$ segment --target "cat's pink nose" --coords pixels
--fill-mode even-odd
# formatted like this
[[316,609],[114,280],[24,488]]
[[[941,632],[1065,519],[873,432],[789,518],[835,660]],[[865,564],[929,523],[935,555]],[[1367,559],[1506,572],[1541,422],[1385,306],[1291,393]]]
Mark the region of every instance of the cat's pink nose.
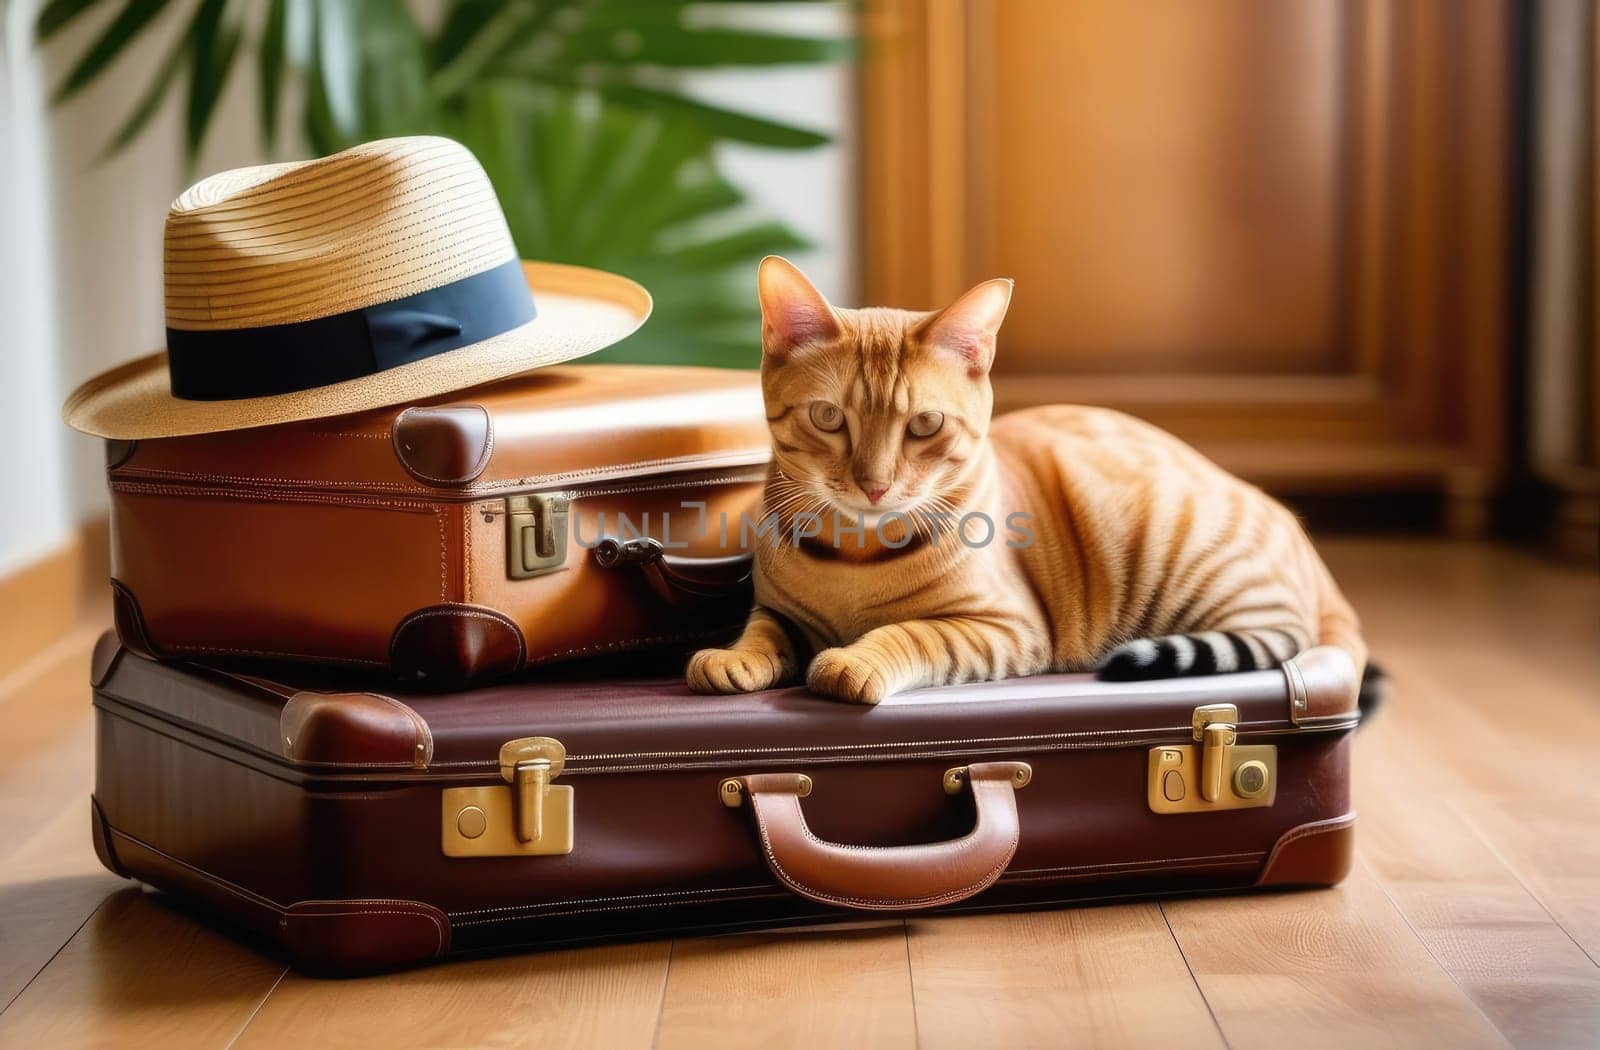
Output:
[[868,483],[861,486],[868,498],[873,504],[877,504],[888,490],[889,485],[876,485]]

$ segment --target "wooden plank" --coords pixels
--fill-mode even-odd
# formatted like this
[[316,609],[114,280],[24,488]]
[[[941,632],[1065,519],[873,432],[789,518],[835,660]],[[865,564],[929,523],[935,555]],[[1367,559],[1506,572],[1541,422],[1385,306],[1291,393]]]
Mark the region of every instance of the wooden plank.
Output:
[[[1362,853],[1374,874],[1431,954],[1513,1044],[1532,1048],[1591,1047],[1600,1028],[1600,970],[1458,813],[1441,753],[1408,746],[1412,738],[1395,719],[1385,717],[1368,729],[1355,752],[1356,784],[1362,811],[1359,833]],[[1409,706],[1403,679],[1396,684],[1398,710]]]
[[1381,716],[1402,740],[1426,741],[1442,778],[1438,791],[1593,960],[1600,961],[1600,839],[1593,834],[1594,813],[1600,806],[1600,784],[1593,779],[1592,741],[1600,736],[1600,705],[1594,704],[1594,683],[1600,680],[1600,590],[1590,575],[1507,548],[1465,544],[1370,542],[1329,545],[1332,564],[1377,641],[1375,656],[1394,676],[1396,701]]
[[909,923],[911,966],[920,1044],[926,1048],[1104,1046],[1180,1046],[1194,1050],[1225,1045],[1158,907],[1152,902],[1073,910],[918,920]]
[[553,1047],[648,1047],[655,1029],[671,945],[666,941],[470,961],[357,980],[328,981],[289,973],[245,1028],[236,1045],[240,1048],[299,1044],[326,1047],[548,1046]]
[[871,1046],[875,1048],[914,1047],[918,1041],[904,925],[898,921],[847,929],[805,929],[755,935],[679,940],[674,946],[657,1038],[661,1050],[731,1047],[798,1048]]
[[57,809],[56,818],[14,850],[0,869],[0,963],[0,1010],[13,1000],[46,964],[68,942],[107,896],[130,883],[105,871],[94,854],[90,840],[88,802],[82,796]]
[[282,965],[199,922],[149,893],[130,887],[112,895],[0,1017],[0,1047],[160,1046],[165,1047],[225,1047],[283,974]]
[[46,826],[68,799],[83,800],[91,789],[94,765],[92,708],[90,703],[89,660],[100,627],[93,625],[75,629],[23,668],[0,680],[0,725],[5,725],[8,758],[0,772],[0,824],[10,832],[0,844],[0,861]]
[[109,622],[110,594],[108,586],[110,529],[108,516],[102,514],[82,523],[62,545],[13,570],[0,581],[0,675],[18,668],[68,634],[86,618]]
[[1501,1035],[1429,954],[1370,873],[1360,863],[1343,884],[1330,890],[1168,902],[1161,906],[1228,1044],[1235,1050],[1280,1050],[1291,1034],[1295,1050],[1436,1046],[1457,1048],[1504,1046]]
[[1437,676],[1446,659],[1420,660],[1408,655],[1392,660],[1397,681],[1404,681],[1408,705],[1391,713],[1399,734],[1413,740],[1427,738],[1434,752],[1448,757],[1439,762],[1440,791],[1505,864],[1593,960],[1600,960],[1600,839],[1592,833],[1600,795],[1586,751],[1596,734],[1575,715],[1551,717],[1550,711],[1563,705],[1563,687],[1528,667],[1512,675],[1478,666],[1483,691],[1540,698],[1495,715],[1475,709],[1466,689],[1444,687]]
[[78,620],[83,584],[85,551],[80,537],[74,536],[59,548],[0,578],[0,668],[13,668],[29,660],[72,629]]
[[86,921],[107,895],[129,884],[104,870],[94,854],[90,834],[88,797],[93,774],[92,720],[88,684],[88,655],[99,632],[96,626],[83,626],[71,632],[0,681],[0,725],[5,725],[8,759],[0,771],[0,826],[8,830],[0,845],[0,944],[0,1008],[11,1002]]
[[91,622],[69,633],[31,664],[0,682],[0,718],[7,727],[13,759],[0,774],[0,810],[13,834],[0,849],[0,880],[0,1002],[10,1003],[0,1015],[0,1046],[161,1045],[224,1046],[282,971],[282,967],[152,898],[104,870],[93,853],[88,802],[93,776],[92,710],[89,703],[88,660],[100,625]]
[[[1399,653],[1416,652],[1419,647],[1442,647],[1462,652],[1513,651],[1578,683],[1592,682],[1600,666],[1600,647],[1595,644],[1600,626],[1600,592],[1593,575],[1510,548],[1483,544],[1442,542],[1435,540],[1340,540],[1318,543],[1335,576],[1362,615],[1370,638]],[[1493,701],[1493,692],[1473,687],[1468,696]]]
[[1593,951],[1600,943],[1600,852],[1591,830],[1600,790],[1590,776],[1589,742],[1600,732],[1600,713],[1584,683],[1600,680],[1600,648],[1593,643],[1600,620],[1600,593],[1589,579],[1517,551],[1485,546],[1391,541],[1332,545],[1330,560],[1366,621],[1380,660],[1391,674],[1389,703],[1361,738],[1355,754],[1363,857],[1434,956],[1515,1044],[1530,1046],[1591,1045],[1600,1025],[1600,984]]

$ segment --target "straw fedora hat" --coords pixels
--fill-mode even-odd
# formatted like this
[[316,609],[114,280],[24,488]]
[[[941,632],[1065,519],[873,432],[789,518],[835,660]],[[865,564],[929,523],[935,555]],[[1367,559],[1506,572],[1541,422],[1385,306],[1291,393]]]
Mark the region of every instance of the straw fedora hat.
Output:
[[331,416],[428,398],[596,352],[635,331],[651,312],[649,293],[625,277],[581,267],[520,262],[499,204],[483,168],[465,147],[447,138],[411,137],[370,142],[323,159],[225,171],[197,183],[174,201],[165,225],[164,264],[167,349],[93,378],[69,396],[62,417],[76,430],[107,438],[138,439],[216,432]]

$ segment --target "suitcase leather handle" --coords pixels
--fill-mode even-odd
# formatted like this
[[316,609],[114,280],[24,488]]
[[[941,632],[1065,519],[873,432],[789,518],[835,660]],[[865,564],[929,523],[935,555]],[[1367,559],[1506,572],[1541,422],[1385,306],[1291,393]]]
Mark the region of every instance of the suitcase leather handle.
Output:
[[734,596],[749,586],[754,557],[748,553],[712,558],[685,557],[668,554],[660,541],[647,537],[624,540],[605,536],[594,546],[595,562],[605,568],[636,566],[659,597],[675,607],[689,607]]
[[952,770],[946,776],[947,789],[970,785],[976,808],[976,823],[969,834],[945,842],[891,847],[867,847],[822,841],[809,830],[799,800],[810,792],[810,778],[794,772],[745,775],[723,784],[724,800],[739,788],[748,795],[766,861],[776,877],[792,892],[822,903],[863,910],[906,910],[933,907],[966,899],[993,885],[1009,864],[1019,843],[1020,827],[1014,792],[1031,780],[1031,767],[1021,762],[987,762]]

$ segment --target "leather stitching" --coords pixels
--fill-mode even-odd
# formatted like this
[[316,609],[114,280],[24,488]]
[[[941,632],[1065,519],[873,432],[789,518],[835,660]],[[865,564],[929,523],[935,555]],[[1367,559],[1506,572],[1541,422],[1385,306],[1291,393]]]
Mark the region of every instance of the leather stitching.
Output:
[[726,632],[728,628],[720,627],[696,631],[654,635],[608,643],[602,643],[556,651],[537,658],[530,662],[528,666],[535,666],[567,657],[591,653],[626,651],[657,645],[665,645],[701,639]]
[[369,916],[388,915],[425,918],[433,925],[436,936],[436,943],[432,954],[437,955],[442,952],[444,945],[444,930],[437,916],[421,911],[375,909],[371,910],[329,911],[316,911],[296,914],[292,909],[299,906],[298,902],[285,911],[280,923],[286,928],[291,920],[299,918],[348,917],[364,918]]
[[186,486],[158,483],[116,481],[109,486],[114,493],[163,495],[170,496],[208,498],[261,502],[321,503],[340,506],[363,507],[436,513],[436,504],[418,500],[394,499],[381,496],[339,495],[263,488],[256,490],[222,490],[197,486]]
[[[317,503],[326,505],[426,513],[434,515],[440,539],[441,600],[448,600],[447,526],[445,520],[445,506],[435,503],[377,498],[344,497],[309,493],[279,492],[268,490],[256,492],[219,492],[215,490],[142,483],[113,482],[111,488],[114,493],[163,495],[177,497],[203,497],[256,502]],[[252,652],[244,650],[212,650],[219,651]]]
[[620,895],[590,898],[568,899],[544,904],[507,906],[491,908],[462,910],[450,914],[464,916],[514,912],[532,912],[555,907],[567,907],[591,903],[608,903],[626,901],[658,901],[668,898],[685,898],[730,893],[756,891],[768,889],[764,884],[699,890],[666,891],[655,893]]
[[[169,471],[163,467],[130,467],[118,473],[111,485],[138,485],[140,479],[157,479],[157,483],[174,482],[209,482],[213,485],[250,485],[254,487],[311,488],[323,487],[338,488],[386,488],[386,490],[425,495],[435,490],[406,482],[338,482],[300,477],[279,477],[273,474],[214,474],[204,471]],[[386,434],[353,434],[349,437],[390,437]]]
[[[357,902],[315,900],[298,902],[294,905],[286,906],[205,871],[131,835],[106,825],[110,834],[160,857],[224,891],[256,905],[278,913],[280,926],[286,925],[288,919],[293,918],[292,909],[297,906],[325,904],[350,905]],[[356,910],[310,913],[319,916],[342,917],[346,916],[391,915],[426,918],[433,926],[436,934],[435,954],[441,953],[444,945],[444,928],[438,917],[429,910],[391,909],[378,910]],[[394,899],[372,899],[373,904],[407,905],[421,903]]]
[[[438,598],[441,602],[450,599],[450,551],[444,507],[428,503],[386,503],[372,499],[353,501],[312,496],[291,496],[287,503],[322,503],[343,506],[378,507],[382,509],[404,509],[408,511],[428,512],[434,516],[434,524],[438,531]],[[282,656],[289,659],[314,659],[320,663],[357,664],[373,667],[390,666],[379,659],[363,659],[356,656],[321,656],[260,648],[229,648],[210,645],[179,645],[175,643],[165,648],[188,653],[231,653],[238,656]],[[278,504],[278,499],[268,499],[264,496],[243,495],[239,498]],[[180,491],[162,491],[159,495],[191,495]],[[144,639],[149,643],[149,630],[141,629]]]
[[447,527],[443,508],[436,508],[435,512],[439,538],[440,562],[440,601],[447,601],[449,597],[448,590],[448,564]]
[[[783,883],[798,894],[814,900],[872,910],[896,910],[935,906],[965,899],[975,895],[990,887],[1004,871],[1015,854],[1020,838],[1020,827],[1011,840],[998,864],[974,883],[943,893],[914,898],[877,899],[837,896],[813,888],[793,876],[783,868],[775,853],[767,823],[762,819],[755,798],[756,792],[750,792],[765,855],[774,872]],[[817,845],[881,854],[896,847],[876,847],[824,842],[811,832],[800,807],[798,797],[790,796],[794,800],[801,833]],[[958,843],[970,838],[978,832],[976,826],[972,833],[950,842]]]
[[388,667],[387,662],[351,657],[333,657],[315,654],[258,649],[250,649],[177,644],[169,644],[163,648],[174,651],[249,656],[277,657],[328,664],[356,664],[375,667]]
[[[1164,736],[1135,737],[1130,739],[1105,739],[1101,730],[1007,737],[861,744],[818,745],[813,747],[762,747],[665,752],[614,753],[567,756],[567,771],[571,774],[590,774],[726,768],[757,758],[771,762],[806,762],[816,764],[836,764],[860,760],[961,757],[1038,752],[1112,749],[1172,742],[1175,733],[1189,740],[1192,728],[1187,726],[1170,728]],[[458,760],[438,764],[438,768],[497,768],[496,762],[484,760]],[[690,759],[705,757],[705,761],[622,762],[610,765],[586,765],[636,757],[646,759]],[[1292,730],[1252,732],[1248,735],[1276,735],[1303,732]],[[1085,736],[1096,738],[1084,743],[1072,738]]]
[[486,620],[510,629],[517,642],[517,668],[524,665],[526,654],[525,645],[521,630],[511,618],[494,610],[457,603],[447,603],[448,607],[432,607],[414,611],[401,620],[391,636],[390,659],[391,666],[395,659],[395,648],[398,644],[405,628],[414,623],[431,617],[450,616],[464,616]]
[[1300,825],[1287,832],[1276,841],[1261,869],[1263,876],[1269,871],[1283,849],[1289,845],[1304,838],[1341,830],[1352,825],[1356,818],[1356,813],[1352,811],[1340,816]]
[[474,522],[477,515],[470,510],[461,515],[463,550],[463,599],[470,604],[473,599],[472,590],[474,559],[472,543]]
[[1275,850],[1304,838],[1337,830],[1354,823],[1355,813],[1351,812],[1342,816],[1299,826],[1284,835],[1275,845]]
[[774,854],[767,833],[763,830],[763,844],[769,863],[782,882],[797,893],[810,899],[871,910],[896,910],[935,906],[968,898],[990,887],[1004,870],[1015,852],[1017,840],[1013,839],[1005,858],[979,881],[970,886],[938,895],[890,900],[872,900],[860,898],[837,896],[813,889],[791,876],[781,865]]
[[[992,745],[1019,745],[1043,742],[1089,738],[1117,747],[1168,742],[1175,735],[1182,735],[1187,739],[1193,731],[1189,724],[1154,729],[1069,731],[980,738],[965,737],[956,739],[804,746],[761,747],[575,755],[568,755],[568,762],[626,759],[661,759],[728,756],[791,755],[809,760],[816,754],[834,752],[896,751],[911,748],[971,747],[974,754]],[[1240,736],[1275,735],[1298,732],[1294,730],[1264,730],[1252,728],[1263,723],[1243,723],[1240,727]]]
[[[314,489],[318,487],[376,489],[421,495],[433,493],[434,489],[407,483],[373,480],[358,482],[293,478],[267,475],[261,476],[248,476],[172,470],[161,468],[144,467],[122,470],[112,483],[114,487],[138,484],[192,482],[206,482],[208,491],[216,491],[212,486],[226,484],[249,485],[259,488],[301,488]],[[153,482],[140,482],[144,478],[157,479]]]
[[765,472],[757,473],[747,470],[742,472],[703,476],[695,476],[675,481],[659,482],[644,482],[628,485],[615,485],[609,488],[580,488],[573,490],[574,497],[593,497],[628,494],[638,492],[649,492],[688,488],[707,487],[726,484],[752,483],[762,480]]
[[625,477],[629,472],[644,469],[675,467],[684,464],[703,464],[715,466],[730,462],[735,464],[764,465],[770,461],[771,455],[770,445],[757,448],[734,450],[714,456],[699,454],[636,461],[607,468],[593,468],[526,477],[515,481],[492,483],[485,490],[493,486],[550,484],[582,479],[606,480],[610,478]]
[[[763,446],[710,456],[701,453],[637,461],[605,468],[594,468],[529,476],[464,486],[459,490],[464,494],[478,496],[512,490],[585,480],[602,482],[643,470],[655,470],[665,473],[672,469],[715,469],[724,465],[764,466],[770,459],[770,447]],[[264,475],[256,476],[177,471],[160,468],[128,468],[119,471],[111,483],[114,490],[126,484],[137,484],[141,477],[181,479],[225,484],[313,489],[317,488],[382,489],[404,494],[429,495],[437,493],[434,488],[406,483],[368,480],[310,479]]]
[[[443,485],[458,486],[471,482],[479,476],[486,467],[493,450],[494,438],[492,414],[481,406],[476,404],[451,407],[474,408],[484,415],[486,426],[486,437],[484,445],[473,465],[464,475],[457,477],[438,477],[425,473],[406,460],[399,448],[399,431],[401,419],[415,408],[408,408],[396,416],[393,425],[393,437],[396,455],[404,468],[415,477]],[[394,483],[378,483],[392,487]],[[358,483],[335,483],[340,484],[362,484]],[[303,484],[316,482],[295,482]]]

